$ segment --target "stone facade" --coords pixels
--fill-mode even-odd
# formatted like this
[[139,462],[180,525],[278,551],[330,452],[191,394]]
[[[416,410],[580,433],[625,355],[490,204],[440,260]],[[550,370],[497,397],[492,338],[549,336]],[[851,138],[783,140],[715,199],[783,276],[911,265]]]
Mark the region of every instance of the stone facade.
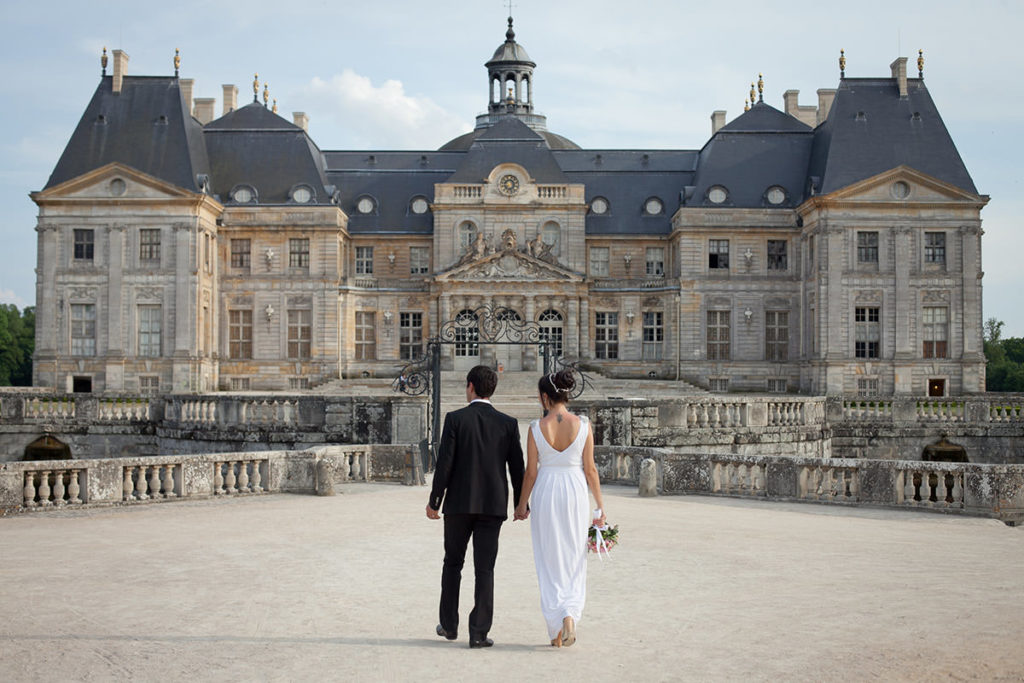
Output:
[[[506,307],[522,320],[540,322],[558,354],[612,376],[678,378],[717,391],[863,395],[951,396],[983,391],[980,212],[989,199],[976,191],[920,78],[907,78],[905,61],[894,63],[892,79],[841,79],[839,89],[819,91],[818,107],[799,106],[796,90],[786,92],[784,113],[760,101],[729,123],[721,110],[712,117],[713,135],[701,150],[585,150],[551,132],[533,104],[534,66],[509,27],[505,42],[489,62],[489,111],[477,119],[477,129],[432,152],[321,152],[307,135],[308,116],[297,112],[295,126],[256,102],[238,109],[232,85],[221,118],[208,121],[190,100],[193,84],[185,79],[125,76],[126,55],[103,80],[46,188],[32,195],[40,209],[35,383],[68,391],[191,392],[222,390],[301,390],[338,377],[394,376],[420,355],[441,324],[484,305]],[[464,369],[482,361],[511,370],[539,368],[537,348],[476,344],[471,336],[442,350],[445,369]],[[135,154],[145,135],[136,123],[151,116],[179,140],[177,165],[161,165]],[[150,112],[129,96],[164,80],[168,100]],[[116,140],[97,153],[100,134]]]

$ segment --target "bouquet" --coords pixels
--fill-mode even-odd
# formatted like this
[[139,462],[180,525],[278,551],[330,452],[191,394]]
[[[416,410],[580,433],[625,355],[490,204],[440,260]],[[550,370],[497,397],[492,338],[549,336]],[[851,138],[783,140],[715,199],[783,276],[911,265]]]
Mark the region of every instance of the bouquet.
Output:
[[588,551],[597,553],[600,559],[602,551],[607,555],[610,551],[618,543],[618,526],[609,526],[606,524],[602,526],[592,525],[589,530],[587,543]]

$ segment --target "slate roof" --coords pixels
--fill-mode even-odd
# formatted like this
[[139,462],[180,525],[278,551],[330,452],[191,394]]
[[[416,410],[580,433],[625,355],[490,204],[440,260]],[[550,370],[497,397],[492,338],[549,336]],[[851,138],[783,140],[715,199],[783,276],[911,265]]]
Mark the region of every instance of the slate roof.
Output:
[[312,189],[314,197],[308,204],[326,204],[331,202],[332,188],[328,188],[323,155],[301,127],[294,125],[258,103],[254,102],[229,113],[205,126],[204,133],[210,161],[211,175],[210,192],[219,196],[222,202],[231,203],[230,191],[238,184],[249,185],[256,190],[259,204],[283,204],[290,202],[290,192],[297,185],[306,185]]
[[177,77],[124,76],[121,93],[112,92],[112,76],[104,76],[101,80],[44,189],[57,185],[113,162],[118,162],[188,190],[199,191],[197,175],[209,173],[206,150],[202,138],[202,127],[190,114],[181,96]]
[[[700,152],[693,189],[687,190],[686,205],[720,208],[778,208],[795,207],[804,200],[807,171],[814,137],[812,129],[795,118],[759,101],[749,110],[716,132]],[[787,197],[781,205],[769,205],[765,194],[771,186],[781,186]],[[717,185],[726,188],[729,197],[723,204],[713,204],[707,197],[708,191]]]
[[545,138],[517,118],[509,117],[486,129],[473,141],[449,182],[479,183],[488,176],[495,166],[501,163],[517,163],[525,168],[538,183],[562,183],[569,182],[557,163]]
[[976,188],[954,144],[922,79],[908,78],[908,97],[900,98],[895,79],[843,78],[841,82],[827,120],[816,129],[809,175],[814,183],[816,194],[826,194],[900,165],[906,165],[977,195]]

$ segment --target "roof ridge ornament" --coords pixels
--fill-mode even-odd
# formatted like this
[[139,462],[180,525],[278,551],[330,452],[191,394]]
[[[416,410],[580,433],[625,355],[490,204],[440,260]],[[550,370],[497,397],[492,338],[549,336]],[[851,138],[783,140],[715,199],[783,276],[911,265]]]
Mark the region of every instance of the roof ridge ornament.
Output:
[[750,110],[750,103],[749,98],[745,98],[744,108],[744,112],[746,112]]
[[923,70],[924,62],[923,53],[923,49],[919,49],[918,53],[917,64],[920,79],[923,79]]
[[752,80],[750,87],[749,99],[751,107],[756,103],[755,83]]
[[264,82],[263,87],[264,85],[263,92],[263,101],[266,109],[269,99],[269,83]]
[[179,75],[180,64],[181,62],[180,53],[178,48],[175,48],[175,54],[173,62],[174,63],[175,75],[176,79]]
[[763,103],[764,82],[762,73],[759,73],[759,76],[757,84],[758,88],[758,101]]
[[255,73],[254,76],[253,86],[254,100],[253,98],[254,103],[258,102],[259,80],[258,73]]
[[104,45],[102,52],[101,61],[102,73],[101,75],[105,77],[106,73],[106,69],[108,64],[107,48]]
[[513,27],[513,18],[510,13],[510,15],[508,18],[508,28],[506,32],[506,42],[515,42],[515,33]]
[[273,100],[272,112],[277,115],[278,111],[277,101],[275,97]]
[[841,48],[840,53],[839,64],[840,70],[840,74],[841,78],[845,78],[845,71],[846,65],[845,50]]

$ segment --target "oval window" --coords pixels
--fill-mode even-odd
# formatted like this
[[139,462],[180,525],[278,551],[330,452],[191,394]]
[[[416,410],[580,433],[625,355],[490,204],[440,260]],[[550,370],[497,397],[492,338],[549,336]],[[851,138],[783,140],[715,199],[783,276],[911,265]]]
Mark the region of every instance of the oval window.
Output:
[[357,204],[357,209],[359,213],[365,214],[369,214],[373,212],[374,208],[374,202],[371,198],[367,197],[362,197]]
[[411,205],[411,209],[414,214],[422,214],[426,213],[429,207],[428,203],[426,199],[422,197],[417,197],[412,201]]
[[590,209],[592,214],[601,215],[607,213],[609,206],[607,200],[601,197],[598,197],[592,200]]
[[906,182],[898,181],[892,185],[892,193],[895,198],[900,199],[904,199],[908,197],[910,193],[910,187]]
[[114,178],[109,184],[109,191],[112,196],[122,196],[126,191],[126,185],[125,181],[119,178]]
[[728,196],[728,192],[723,186],[715,186],[709,190],[708,195],[709,201],[715,204],[720,204],[725,202]]
[[238,187],[232,194],[232,199],[238,203],[245,203],[250,202],[253,198],[253,193],[248,187]]
[[661,200],[657,198],[651,198],[646,201],[644,206],[645,212],[649,215],[657,215],[662,213],[663,207]]
[[312,194],[309,188],[303,186],[295,189],[292,195],[293,201],[297,203],[308,203],[312,197]]
[[785,192],[780,186],[774,186],[769,188],[766,194],[766,197],[769,203],[773,205],[778,205],[784,203],[786,196]]

